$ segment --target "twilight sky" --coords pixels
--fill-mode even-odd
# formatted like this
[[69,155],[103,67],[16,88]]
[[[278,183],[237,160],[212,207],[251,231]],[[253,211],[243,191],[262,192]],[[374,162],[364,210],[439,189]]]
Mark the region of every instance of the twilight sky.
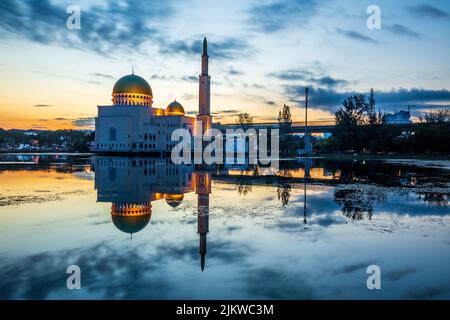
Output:
[[[90,129],[98,106],[110,104],[112,87],[117,79],[131,72],[131,67],[151,84],[154,96],[154,107],[164,107],[175,98],[183,104],[188,114],[194,115],[197,109],[198,82],[202,38],[207,36],[209,44],[212,108],[216,121],[233,122],[237,112],[249,112],[258,121],[273,121],[284,103],[291,105],[294,120],[303,121],[304,87],[310,87],[311,117],[316,120],[330,119],[346,95],[355,92],[367,92],[373,87],[378,105],[382,110],[391,111],[412,105],[413,116],[437,106],[450,106],[450,1],[427,0],[362,0],[268,0],[264,1],[154,0],[99,1],[1,0],[0,5],[0,128],[67,128]],[[67,8],[71,3],[81,7],[81,30],[66,29]],[[381,30],[369,30],[366,25],[368,6],[374,4],[381,8]]]

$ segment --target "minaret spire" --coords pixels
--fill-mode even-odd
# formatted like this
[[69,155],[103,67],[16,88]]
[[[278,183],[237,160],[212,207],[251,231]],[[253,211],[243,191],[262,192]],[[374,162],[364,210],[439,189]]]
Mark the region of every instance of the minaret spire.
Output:
[[206,37],[204,37],[203,44],[203,49],[202,56],[206,56],[208,55],[207,50],[207,41]]

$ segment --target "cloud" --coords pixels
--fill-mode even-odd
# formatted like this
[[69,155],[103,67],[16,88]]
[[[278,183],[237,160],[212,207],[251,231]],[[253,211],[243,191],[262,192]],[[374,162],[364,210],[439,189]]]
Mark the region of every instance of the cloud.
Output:
[[172,80],[173,78],[172,76],[168,76],[163,74],[162,75],[156,74],[152,74],[150,77],[150,79],[155,80]]
[[374,263],[370,261],[366,261],[366,262],[357,263],[349,264],[344,266],[339,269],[335,270],[333,274],[335,275],[342,274],[352,273],[358,270],[365,269],[369,266],[373,264]]
[[186,76],[182,77],[182,80],[188,82],[194,83],[198,82],[198,77],[194,76]]
[[[211,41],[208,41],[208,53],[213,54],[215,59],[233,59],[241,57],[249,56],[254,53],[254,49],[252,49],[246,40],[241,38],[226,37],[221,39],[215,39]],[[202,39],[188,40],[176,40],[162,39],[160,43],[160,52],[167,55],[182,54],[191,56],[192,55],[200,55],[202,51]]]
[[[427,104],[446,101],[450,101],[450,91],[445,89],[437,90],[414,88],[409,89],[403,88],[389,90],[387,91],[379,91],[375,90],[375,98],[378,106],[388,108],[398,106],[402,106],[421,104]],[[339,107],[344,99],[355,92],[353,91],[337,91],[333,89],[328,89],[313,87],[309,87],[309,100],[311,107],[333,112]],[[304,92],[305,86],[299,85],[286,85],[284,88],[284,94],[292,101],[303,105],[304,99]]]
[[237,70],[233,68],[231,68],[228,70],[228,74],[231,75],[235,76],[236,75],[241,75],[244,73],[241,71]]
[[37,108],[46,108],[53,107],[53,105],[49,104],[36,104],[32,107]]
[[406,269],[397,270],[387,273],[386,277],[391,281],[396,281],[401,279],[410,274],[415,272],[416,271],[415,268],[404,268]]
[[385,29],[394,34],[401,35],[403,35],[416,38],[420,36],[419,33],[418,33],[411,29],[403,25],[398,24],[395,24],[391,25],[385,26]]
[[377,43],[377,41],[370,37],[362,34],[358,32],[351,30],[346,30],[338,28],[337,27],[336,31],[341,34],[350,39],[356,40],[361,42],[372,43]]
[[407,10],[413,14],[417,16],[423,17],[436,18],[447,19],[450,17],[448,13],[440,9],[428,4],[421,4],[423,5],[409,6],[408,5]]
[[232,114],[236,114],[240,112],[239,110],[235,109],[228,109],[224,110],[219,110],[218,113]]
[[274,73],[270,73],[267,75],[276,78],[283,81],[302,81],[306,85],[315,85],[319,87],[333,88],[346,86],[350,83],[347,80],[334,78],[328,75],[320,75],[314,71],[303,69],[292,69]]
[[107,79],[111,79],[115,80],[116,78],[113,76],[108,74],[98,73],[90,73],[90,75],[93,75],[91,76]]
[[71,120],[66,118],[60,117],[56,118],[53,119],[56,121],[62,121]]
[[[66,12],[66,6],[46,0],[36,1],[29,0],[19,1],[5,0],[0,3],[0,29],[3,33],[24,38],[34,42],[45,44],[56,44],[62,46],[91,50],[106,55],[122,50],[137,50],[147,43],[157,43],[164,28],[164,23],[174,12],[170,1],[149,1],[129,0],[118,3],[106,2],[102,5],[97,5],[81,8],[81,30],[67,30],[66,25],[66,20],[68,16]],[[135,35],[145,35],[144,38]]]
[[95,123],[94,121],[94,117],[83,117],[81,118],[75,119],[71,121],[72,125],[79,127],[93,127]]
[[317,13],[318,4],[316,0],[304,0],[300,1],[292,0],[281,0],[268,4],[259,4],[253,7],[248,11],[249,15],[248,24],[253,27],[255,27],[259,30],[267,33],[281,31],[292,25],[303,25],[308,22]]

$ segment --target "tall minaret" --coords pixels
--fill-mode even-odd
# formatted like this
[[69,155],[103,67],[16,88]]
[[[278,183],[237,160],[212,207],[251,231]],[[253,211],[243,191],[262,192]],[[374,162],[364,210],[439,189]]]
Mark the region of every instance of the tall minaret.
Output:
[[197,120],[202,122],[202,135],[207,129],[211,128],[211,124],[212,120],[210,114],[210,77],[208,73],[208,59],[209,59],[207,47],[207,41],[205,36],[203,41],[202,62],[202,68],[201,73],[199,77],[199,112],[197,116]]

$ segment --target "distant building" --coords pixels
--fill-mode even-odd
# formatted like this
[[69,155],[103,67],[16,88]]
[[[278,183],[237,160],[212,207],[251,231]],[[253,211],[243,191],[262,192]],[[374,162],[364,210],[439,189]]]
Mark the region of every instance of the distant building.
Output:
[[412,122],[410,119],[410,111],[406,111],[402,110],[401,111],[397,111],[393,113],[389,114],[386,115],[386,122],[389,124],[408,124]]

